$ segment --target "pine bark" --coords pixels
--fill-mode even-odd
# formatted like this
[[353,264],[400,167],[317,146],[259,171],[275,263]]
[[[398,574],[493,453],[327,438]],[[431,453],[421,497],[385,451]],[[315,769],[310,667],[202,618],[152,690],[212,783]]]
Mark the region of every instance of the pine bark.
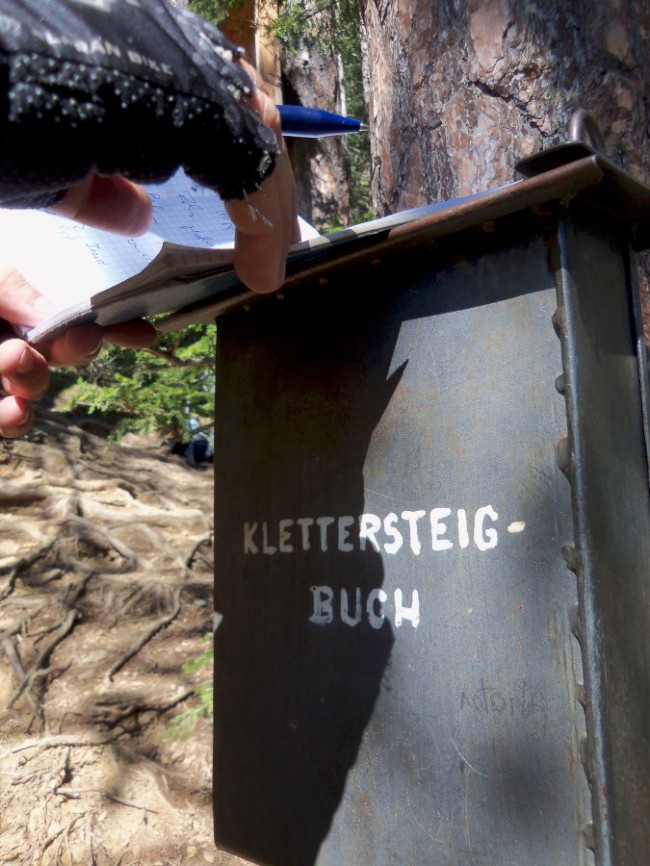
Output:
[[597,4],[584,0],[450,0],[438,4],[426,0],[360,0],[368,42],[369,93],[374,204],[379,212],[389,212],[492,187],[511,179],[513,163],[522,156],[564,139],[573,110],[582,107],[592,112],[602,130],[609,155],[640,179],[650,179],[648,108],[646,101],[649,79],[650,4],[631,0],[605,0]]

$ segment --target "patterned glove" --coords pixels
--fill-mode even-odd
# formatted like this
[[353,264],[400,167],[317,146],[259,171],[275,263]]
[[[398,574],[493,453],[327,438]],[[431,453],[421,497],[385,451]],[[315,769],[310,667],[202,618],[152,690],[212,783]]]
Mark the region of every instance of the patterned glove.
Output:
[[278,146],[275,137],[246,105],[253,84],[236,60],[242,53],[215,28],[195,14],[169,6],[164,0],[0,0],[0,205],[7,207],[38,207],[50,205],[91,172],[107,175],[119,174],[138,182],[163,182],[180,165],[196,181],[216,190],[224,199],[241,198],[256,189],[273,168]]

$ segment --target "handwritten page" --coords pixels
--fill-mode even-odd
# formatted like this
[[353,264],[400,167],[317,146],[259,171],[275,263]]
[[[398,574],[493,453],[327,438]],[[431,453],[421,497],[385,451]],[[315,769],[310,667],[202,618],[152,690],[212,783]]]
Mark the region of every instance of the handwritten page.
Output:
[[228,217],[222,200],[212,191],[197,184],[180,170],[165,184],[145,186],[152,200],[154,218],[151,230],[146,235],[134,238],[121,237],[108,232],[82,225],[48,211],[0,209],[0,260],[16,269],[41,293],[63,310],[140,272],[155,258],[165,241],[192,247],[211,248],[228,248],[234,245],[234,228]]
[[145,186],[152,200],[153,212],[153,223],[150,233],[163,240],[181,245],[205,248],[226,248],[234,246],[234,227],[226,212],[224,203],[215,192],[192,181],[183,171],[179,170],[166,184]]

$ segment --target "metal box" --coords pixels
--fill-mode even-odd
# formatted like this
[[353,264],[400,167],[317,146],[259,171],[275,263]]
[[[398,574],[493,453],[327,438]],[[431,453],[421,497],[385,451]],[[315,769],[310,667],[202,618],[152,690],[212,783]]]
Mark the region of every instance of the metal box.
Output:
[[647,370],[639,320],[631,245],[646,246],[650,192],[588,148],[571,144],[522,165],[529,178],[489,195],[440,209],[415,222],[293,262],[285,294],[220,317],[216,441],[215,823],[217,844],[265,866],[577,866],[646,866],[650,857],[650,595],[650,512],[647,440]]

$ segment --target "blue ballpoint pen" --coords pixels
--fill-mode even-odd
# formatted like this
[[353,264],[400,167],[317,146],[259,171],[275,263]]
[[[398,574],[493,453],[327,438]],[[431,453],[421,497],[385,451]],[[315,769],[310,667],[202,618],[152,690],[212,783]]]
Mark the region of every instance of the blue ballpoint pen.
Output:
[[283,104],[277,106],[280,114],[282,132],[284,136],[307,138],[315,138],[361,132],[368,128],[359,120],[319,109],[302,107],[298,105],[289,105]]

